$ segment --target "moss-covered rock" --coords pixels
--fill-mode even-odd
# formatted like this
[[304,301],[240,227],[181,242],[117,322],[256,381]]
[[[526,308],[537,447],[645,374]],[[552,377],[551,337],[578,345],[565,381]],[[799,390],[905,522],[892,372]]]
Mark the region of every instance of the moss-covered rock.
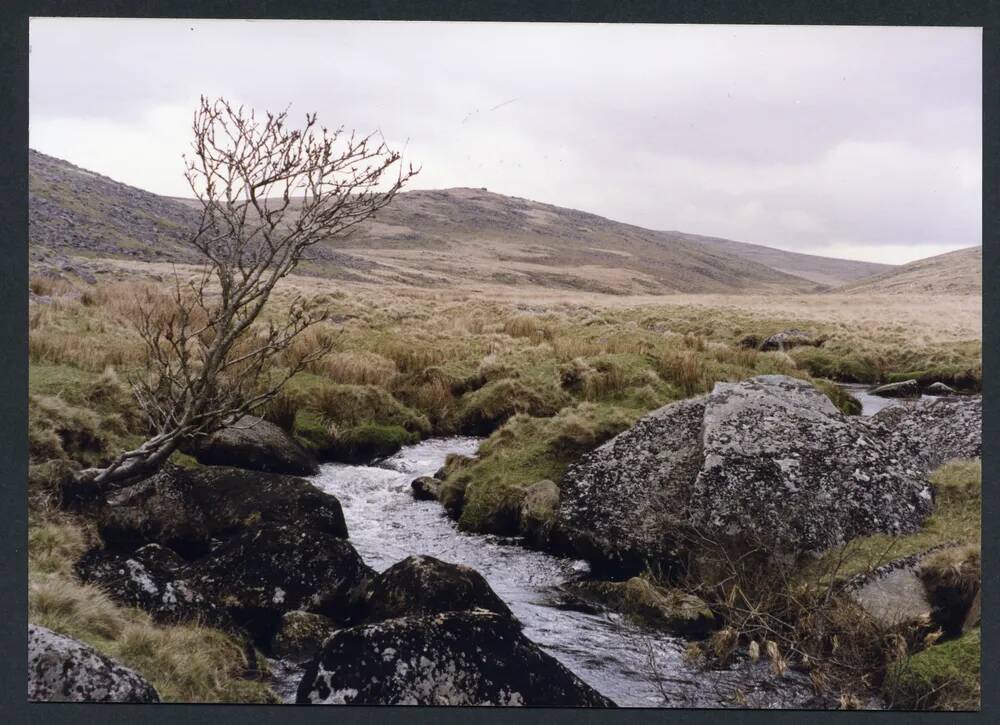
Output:
[[301,610],[293,610],[283,615],[271,644],[271,651],[274,656],[301,662],[311,659],[330,635],[338,629],[336,623],[323,615]]
[[550,480],[542,480],[533,484],[526,489],[520,508],[519,523],[519,531],[525,538],[526,542],[534,546],[543,547],[547,542],[558,513],[559,501],[559,487]]
[[593,581],[576,583],[568,586],[571,592],[586,599],[591,599],[650,625],[687,635],[705,635],[715,626],[714,614],[707,604],[697,596],[675,589],[660,587],[641,577],[634,577],[623,582]]

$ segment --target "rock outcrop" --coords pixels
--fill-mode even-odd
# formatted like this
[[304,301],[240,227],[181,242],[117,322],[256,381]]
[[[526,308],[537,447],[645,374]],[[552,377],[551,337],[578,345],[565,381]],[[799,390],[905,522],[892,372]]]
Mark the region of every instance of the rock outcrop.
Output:
[[337,628],[336,623],[322,615],[301,610],[293,610],[283,615],[270,647],[273,656],[297,662],[305,662],[313,658],[324,642]]
[[197,469],[170,467],[141,482],[120,491],[111,498],[98,523],[99,533],[109,547],[129,551],[148,543],[159,543],[172,549],[188,559],[206,554],[214,540],[227,538],[259,523],[286,523],[343,538],[348,535],[340,504],[334,496],[320,491],[306,481],[296,477],[220,467]]
[[870,391],[870,394],[881,397],[896,398],[920,398],[921,392],[918,381],[914,379],[886,384],[875,388]]
[[192,578],[196,587],[224,606],[236,622],[247,629],[257,641],[267,642],[273,636],[284,613],[298,609],[319,613],[338,621],[348,621],[358,592],[374,574],[348,541],[316,530],[281,524],[261,524],[229,540],[196,563]]
[[614,706],[612,703],[523,636],[515,619],[490,612],[480,610],[394,619],[341,630],[327,640],[318,656],[310,663],[297,691],[298,704],[439,705],[480,705],[558,707]]
[[800,346],[820,346],[825,342],[825,338],[815,336],[803,330],[793,328],[779,332],[768,337],[761,343],[760,350],[765,351],[783,351]]
[[230,466],[258,471],[298,475],[315,475],[319,470],[318,463],[285,431],[275,424],[247,414],[232,425],[209,434],[196,443],[193,450],[198,461],[207,465]]
[[156,703],[161,699],[152,685],[136,672],[117,663],[88,645],[40,626],[28,624],[28,701],[41,702]]
[[899,534],[916,530],[934,507],[926,472],[947,458],[977,456],[981,447],[981,400],[953,399],[889,409],[869,418],[845,416],[809,382],[784,376],[762,376],[737,383],[719,383],[708,396],[675,403],[653,412],[570,467],[562,481],[558,525],[573,551],[597,564],[637,570],[650,560],[668,563],[706,538],[715,542],[751,542],[773,553],[788,555],[820,551],[863,535],[878,533]]
[[951,396],[956,394],[956,391],[951,387],[939,381],[933,383],[928,386],[925,392],[926,394],[934,396]]
[[437,478],[429,476],[423,476],[416,479],[411,482],[411,488],[414,498],[418,500],[437,500],[443,482]]
[[410,556],[395,564],[371,580],[366,590],[363,608],[363,621],[370,622],[407,616],[427,615],[453,611],[480,609],[506,616],[512,616],[508,607],[495,593],[483,577],[473,569],[463,565],[447,563],[430,556]]

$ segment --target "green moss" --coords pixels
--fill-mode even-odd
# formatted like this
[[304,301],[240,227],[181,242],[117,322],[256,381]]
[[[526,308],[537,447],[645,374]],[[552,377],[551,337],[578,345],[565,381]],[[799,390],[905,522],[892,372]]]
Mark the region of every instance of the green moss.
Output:
[[958,638],[935,645],[891,666],[883,686],[883,695],[891,702],[894,709],[917,710],[976,710],[980,709],[981,630],[977,627]]
[[405,445],[413,444],[419,441],[419,434],[411,432],[400,426],[366,423],[343,432],[338,438],[335,449],[332,454],[333,459],[348,462],[366,461],[391,455]]
[[505,378],[486,384],[481,388],[465,395],[460,402],[457,414],[457,429],[467,434],[478,435],[488,434],[513,416],[520,414],[545,417],[554,415],[560,408],[571,401],[570,396],[561,390],[554,379],[542,381]]
[[862,404],[852,395],[835,384],[825,380],[813,380],[814,385],[823,392],[840,411],[848,415],[859,415],[862,411]]

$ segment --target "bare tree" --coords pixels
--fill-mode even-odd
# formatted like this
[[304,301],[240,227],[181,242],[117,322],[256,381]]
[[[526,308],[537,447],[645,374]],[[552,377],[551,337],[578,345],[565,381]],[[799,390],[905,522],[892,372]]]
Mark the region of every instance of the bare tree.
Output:
[[297,294],[279,321],[257,321],[277,283],[292,272],[315,243],[344,235],[386,205],[416,171],[402,168],[399,155],[373,134],[362,137],[318,126],[316,114],[307,114],[302,129],[287,128],[287,111],[258,118],[252,110],[203,97],[193,119],[193,156],[185,156],[186,178],[201,207],[200,223],[190,242],[204,260],[199,273],[183,281],[177,273],[172,294],[165,298],[149,293],[138,303],[137,327],[146,349],[145,374],[132,381],[134,395],[150,423],[152,435],[137,448],[121,453],[106,467],[82,471],[79,479],[101,485],[119,482],[157,469],[183,441],[231,423],[270,400],[291,377],[330,349],[326,343],[286,361],[279,375],[276,361],[301,333],[328,318]]

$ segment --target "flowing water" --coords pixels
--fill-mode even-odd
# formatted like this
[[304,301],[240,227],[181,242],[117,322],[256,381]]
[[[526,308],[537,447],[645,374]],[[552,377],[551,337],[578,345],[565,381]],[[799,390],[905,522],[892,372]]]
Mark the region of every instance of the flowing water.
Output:
[[[587,575],[589,568],[585,562],[534,551],[521,546],[518,539],[460,532],[436,501],[416,501],[411,494],[410,481],[420,476],[433,474],[442,466],[448,453],[474,456],[480,440],[456,437],[429,440],[404,448],[395,455],[371,466],[325,464],[311,483],[341,500],[351,541],[368,565],[379,571],[412,554],[430,555],[447,562],[469,565],[482,574],[523,625],[527,636],[593,687],[622,706],[657,707],[705,707],[735,705],[734,697],[739,691],[744,707],[803,707],[812,704],[807,678],[791,671],[778,680],[765,664],[743,661],[729,670],[702,671],[685,663],[686,639],[635,626],[614,614],[572,604],[557,589],[565,581]],[[294,687],[302,671],[288,664],[275,662],[276,675],[282,695],[294,698]]]
[[[862,416],[871,416],[888,407],[905,405],[919,402],[916,398],[910,399],[890,398],[873,395],[869,392],[873,386],[861,384],[840,384],[841,388],[855,397],[862,405]],[[934,396],[922,395],[919,400],[929,399]]]

